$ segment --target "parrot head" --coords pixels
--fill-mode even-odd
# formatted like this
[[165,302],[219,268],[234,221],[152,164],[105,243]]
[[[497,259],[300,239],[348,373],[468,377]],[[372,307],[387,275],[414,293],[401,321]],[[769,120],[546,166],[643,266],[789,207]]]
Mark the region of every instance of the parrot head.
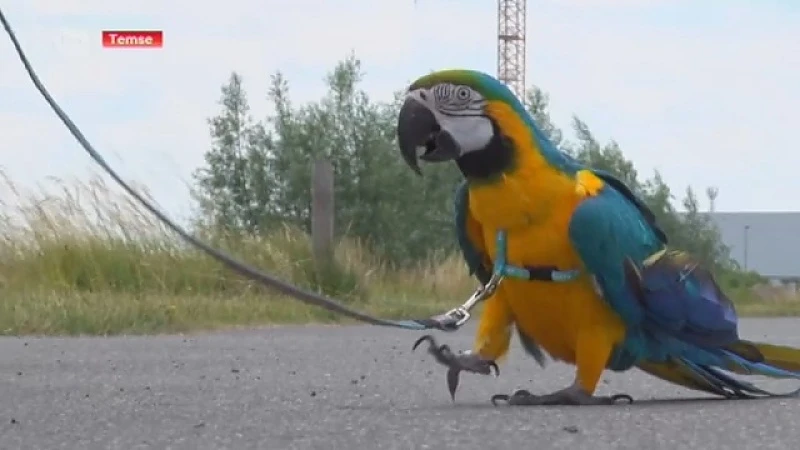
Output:
[[419,161],[430,163],[454,161],[467,178],[489,178],[509,170],[514,164],[514,146],[502,131],[493,105],[501,104],[517,113],[519,117],[528,117],[519,99],[502,82],[485,73],[469,70],[445,70],[432,73],[415,80],[407,90],[404,102],[399,114],[397,126],[398,144],[404,160],[416,173],[421,174]]

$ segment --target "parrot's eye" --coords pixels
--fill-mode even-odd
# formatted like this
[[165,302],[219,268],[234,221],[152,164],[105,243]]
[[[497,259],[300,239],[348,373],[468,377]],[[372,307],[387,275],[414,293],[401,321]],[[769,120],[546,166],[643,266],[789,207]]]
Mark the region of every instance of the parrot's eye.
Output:
[[463,86],[459,86],[461,87],[458,87],[455,94],[456,94],[456,98],[461,101],[466,101],[470,99],[470,97],[471,93],[469,89]]

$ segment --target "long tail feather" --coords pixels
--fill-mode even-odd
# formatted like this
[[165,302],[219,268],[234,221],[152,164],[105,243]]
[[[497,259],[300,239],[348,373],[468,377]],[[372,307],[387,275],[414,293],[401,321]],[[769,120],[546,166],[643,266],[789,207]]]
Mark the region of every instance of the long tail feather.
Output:
[[746,381],[738,379],[728,373],[743,375],[758,375],[781,379],[800,379],[800,349],[784,346],[742,340],[719,350],[723,363],[719,366],[698,363],[688,358],[683,357],[673,358],[665,362],[640,362],[637,366],[642,370],[666,381],[692,389],[732,398],[777,397],[800,396],[800,388],[787,393],[775,393],[764,389]]
[[690,389],[709,393],[722,396],[727,396],[726,392],[713,383],[709,382],[706,378],[691,369],[674,358],[664,362],[660,362],[644,361],[637,363],[637,367],[649,374],[668,382],[686,387]]
[[749,375],[754,374],[777,378],[793,378],[800,379],[800,348],[742,340],[723,349],[723,353],[734,364],[726,369],[739,374]]

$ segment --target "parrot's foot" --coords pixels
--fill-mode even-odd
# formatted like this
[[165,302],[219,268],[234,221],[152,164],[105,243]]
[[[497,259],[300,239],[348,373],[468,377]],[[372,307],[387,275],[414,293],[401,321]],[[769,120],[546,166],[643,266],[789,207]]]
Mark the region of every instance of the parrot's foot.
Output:
[[453,353],[449,346],[445,344],[439,346],[431,335],[424,335],[414,343],[412,350],[416,349],[422,341],[429,341],[429,345],[428,352],[434,357],[436,361],[448,368],[447,377],[448,388],[452,399],[455,400],[455,394],[459,381],[460,372],[463,371],[486,375],[490,375],[493,368],[497,377],[500,373],[497,364],[493,361],[484,359],[476,354],[466,352],[457,354]]
[[511,406],[565,405],[613,405],[620,401],[624,400],[630,403],[634,403],[632,397],[626,394],[618,394],[610,396],[594,396],[587,393],[576,384],[565,389],[550,394],[542,395],[535,395],[526,390],[518,390],[511,395],[497,394],[490,399],[495,406],[498,401],[504,401]]

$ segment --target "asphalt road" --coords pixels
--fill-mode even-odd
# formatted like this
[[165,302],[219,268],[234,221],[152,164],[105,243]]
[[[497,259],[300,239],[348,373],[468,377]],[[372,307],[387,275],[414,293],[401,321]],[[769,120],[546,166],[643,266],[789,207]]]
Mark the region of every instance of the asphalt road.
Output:
[[[705,399],[637,372],[606,375],[601,388],[602,393],[625,391],[637,399],[637,404],[606,407],[491,407],[489,396],[523,387],[534,391],[561,388],[572,380],[570,367],[551,363],[544,371],[523,355],[516,342],[499,378],[465,375],[455,405],[449,399],[442,370],[422,351],[409,351],[418,333],[369,327],[308,327],[284,327],[188,336],[89,338],[0,338],[0,449],[269,449],[537,449],[558,448],[581,449],[797,449],[800,438],[800,400],[734,401]],[[741,325],[744,337],[800,346],[800,320],[747,320]],[[441,335],[441,340],[468,349],[472,329]]]

